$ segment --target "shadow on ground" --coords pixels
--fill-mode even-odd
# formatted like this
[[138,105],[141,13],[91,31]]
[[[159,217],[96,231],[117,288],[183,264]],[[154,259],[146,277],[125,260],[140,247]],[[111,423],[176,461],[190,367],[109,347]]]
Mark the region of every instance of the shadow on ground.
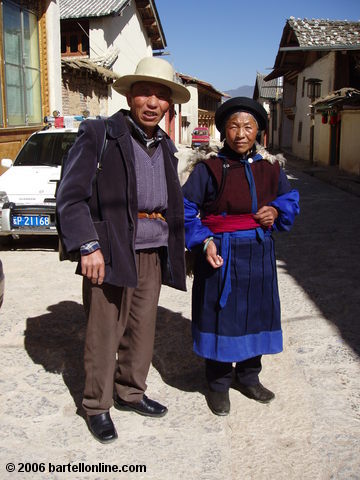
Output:
[[[73,301],[65,301],[49,306],[46,313],[37,317],[28,318],[26,322],[25,339],[25,349],[29,356],[35,364],[42,365],[46,371],[62,375],[63,380],[71,395],[77,408],[77,413],[83,416],[83,411],[81,405],[84,386],[84,376],[83,359],[86,322],[83,306]],[[190,326],[190,321],[178,314],[159,306],[158,313],[153,365],[159,372],[164,382],[178,389],[186,391],[204,391],[203,368],[203,363],[192,351],[192,344]]]
[[165,383],[180,390],[188,392],[193,392],[198,391],[205,394],[206,388],[203,360],[193,353],[192,348],[191,323],[190,320],[184,317],[179,313],[174,312],[159,306],[158,311],[156,333],[153,360],[153,366],[157,369]]
[[355,352],[360,356],[360,297],[359,293],[360,277],[360,253],[358,233],[360,226],[360,198],[345,192],[296,170],[288,169],[293,175],[292,186],[300,191],[301,214],[297,218],[293,229],[290,233],[276,234],[276,243],[277,259],[285,262],[284,268],[293,277],[319,309],[325,318],[336,325],[342,337]]
[[64,301],[48,307],[48,312],[38,317],[28,318],[26,322],[25,339],[25,348],[28,354],[34,363],[42,365],[46,371],[53,373],[62,375],[64,382],[73,398],[79,414],[81,411],[81,404],[84,385],[84,375],[83,362],[84,342],[86,326],[86,321],[83,306],[73,301]]
[[0,236],[0,251],[24,251],[28,250],[31,251],[37,250],[38,251],[58,251],[58,239],[57,235],[24,235],[17,239],[10,236]]

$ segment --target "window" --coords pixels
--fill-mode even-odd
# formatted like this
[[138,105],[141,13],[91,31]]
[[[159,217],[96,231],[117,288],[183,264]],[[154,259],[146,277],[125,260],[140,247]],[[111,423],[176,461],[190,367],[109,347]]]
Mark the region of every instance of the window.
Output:
[[31,136],[19,153],[15,161],[14,165],[19,166],[48,166],[61,165],[62,159],[75,141],[77,134],[74,132],[68,132],[62,133],[37,133]]
[[308,97],[311,98],[317,98],[321,96],[321,84],[319,83],[309,83],[308,86]]
[[5,87],[5,95],[7,123],[10,126],[28,125],[41,123],[42,118],[41,113],[40,57],[39,53],[38,30],[38,26],[37,17],[32,13],[13,4],[7,2],[3,4],[3,37],[4,59]]
[[70,56],[89,55],[89,40],[88,36],[89,26],[87,21],[76,22],[74,21],[61,21],[61,52],[62,56]]
[[297,138],[298,142],[301,142],[302,134],[302,129],[303,123],[301,122],[299,122],[298,129],[298,134]]
[[321,84],[322,80],[313,78],[307,80],[308,85],[307,86],[307,96],[312,100],[321,96]]

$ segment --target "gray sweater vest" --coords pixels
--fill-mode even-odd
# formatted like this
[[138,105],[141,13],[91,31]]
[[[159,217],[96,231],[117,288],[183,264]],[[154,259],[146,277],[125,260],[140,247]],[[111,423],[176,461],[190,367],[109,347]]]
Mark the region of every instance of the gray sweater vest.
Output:
[[[158,212],[164,214],[168,205],[168,200],[163,153],[161,144],[158,145],[156,150],[151,157],[132,137],[132,142],[134,150],[135,165],[137,184],[138,212]],[[136,250],[152,248],[156,248],[168,245],[168,227],[167,223],[159,219],[138,219],[138,224],[135,245]]]

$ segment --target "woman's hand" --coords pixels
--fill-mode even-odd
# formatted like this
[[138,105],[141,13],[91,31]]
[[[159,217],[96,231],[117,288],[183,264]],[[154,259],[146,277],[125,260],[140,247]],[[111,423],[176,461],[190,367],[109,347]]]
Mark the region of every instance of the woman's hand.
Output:
[[[214,268],[218,268],[222,266],[223,264],[223,258],[219,255],[217,255],[217,249],[215,244],[212,239],[208,244],[206,250],[205,255],[206,253],[206,259],[210,265]],[[206,243],[206,239],[205,242],[203,243]]]
[[270,206],[262,206],[258,211],[253,217],[262,227],[271,227],[274,223],[276,219],[278,216],[278,212],[274,207]]

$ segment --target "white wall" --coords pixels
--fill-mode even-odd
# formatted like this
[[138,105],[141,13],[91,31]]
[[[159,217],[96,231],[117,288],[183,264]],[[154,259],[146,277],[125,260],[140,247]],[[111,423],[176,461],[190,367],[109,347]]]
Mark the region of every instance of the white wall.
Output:
[[359,156],[360,146],[360,110],[343,110],[341,114],[340,159],[340,163],[339,165],[340,169],[356,175],[360,175],[360,160]]
[[62,112],[62,85],[61,80],[62,76],[61,67],[61,53],[60,30],[60,14],[58,0],[48,0],[46,10],[46,29],[47,51],[48,84],[49,86],[49,102],[50,114],[55,110]]
[[[273,148],[280,148],[280,134],[281,130],[282,112],[282,102],[278,101],[272,105],[269,105],[270,117],[269,115],[268,135],[268,139],[269,145]],[[275,112],[277,117],[277,122],[273,126],[274,120],[274,116]],[[275,126],[277,127],[275,130]]]
[[216,141],[220,142],[220,133],[215,127],[215,131],[214,140],[218,140]]
[[181,109],[182,113],[182,118],[186,117],[187,121],[189,125],[186,129],[182,128],[182,143],[184,144],[191,145],[191,134],[194,129],[198,126],[198,93],[197,84],[191,85],[186,85],[190,93],[190,99],[188,103],[183,104]]
[[322,117],[321,113],[316,113],[315,116],[314,146],[314,163],[322,165],[329,165],[330,153],[330,127],[329,123],[323,124],[322,121]]
[[282,118],[282,102],[280,102],[276,104],[277,118],[277,128],[274,132],[274,147],[279,148],[280,146],[281,139],[280,138],[281,134]]
[[[137,64],[141,58],[148,56],[152,56],[152,49],[150,41],[143,27],[136,8],[135,2],[131,2],[124,10],[122,15],[114,17],[110,16],[97,19],[90,19],[90,26],[89,30],[90,42],[90,58],[103,55],[110,47],[114,46],[119,49],[119,55],[112,68],[114,72],[120,75],[130,74],[134,73]],[[127,108],[127,104],[125,96],[119,94],[110,87],[110,92],[108,108],[108,115],[111,115],[121,108]]]
[[[360,161],[359,157],[360,145],[360,110],[345,109],[340,111],[341,119],[340,145],[339,160],[339,169],[352,174],[360,175]],[[321,119],[322,117],[320,113],[316,113],[315,118],[315,134],[314,161],[320,165],[329,166],[330,162],[330,144],[331,128],[329,122],[330,116],[327,124],[322,124]]]
[[[307,79],[314,78],[322,80],[321,85],[321,96],[325,96],[333,89],[334,83],[335,61],[335,52],[331,52],[303,70],[299,75],[297,81],[296,110],[293,135],[292,140],[292,150],[295,155],[306,160],[310,160],[310,126],[311,128],[310,107],[311,99],[307,95],[307,83],[305,83],[304,97],[302,93],[303,78]],[[302,132],[301,141],[298,141],[298,130],[299,122],[302,122]]]
[[180,141],[179,135],[179,131],[180,127],[179,122],[179,105],[177,104],[174,105],[175,111],[175,144],[179,144],[179,139]]
[[287,82],[285,79],[284,84],[282,109],[281,142],[281,147],[287,149],[292,149],[293,137],[293,130],[294,120],[289,119],[286,113],[287,109],[291,109],[291,111],[296,111],[296,86]]

